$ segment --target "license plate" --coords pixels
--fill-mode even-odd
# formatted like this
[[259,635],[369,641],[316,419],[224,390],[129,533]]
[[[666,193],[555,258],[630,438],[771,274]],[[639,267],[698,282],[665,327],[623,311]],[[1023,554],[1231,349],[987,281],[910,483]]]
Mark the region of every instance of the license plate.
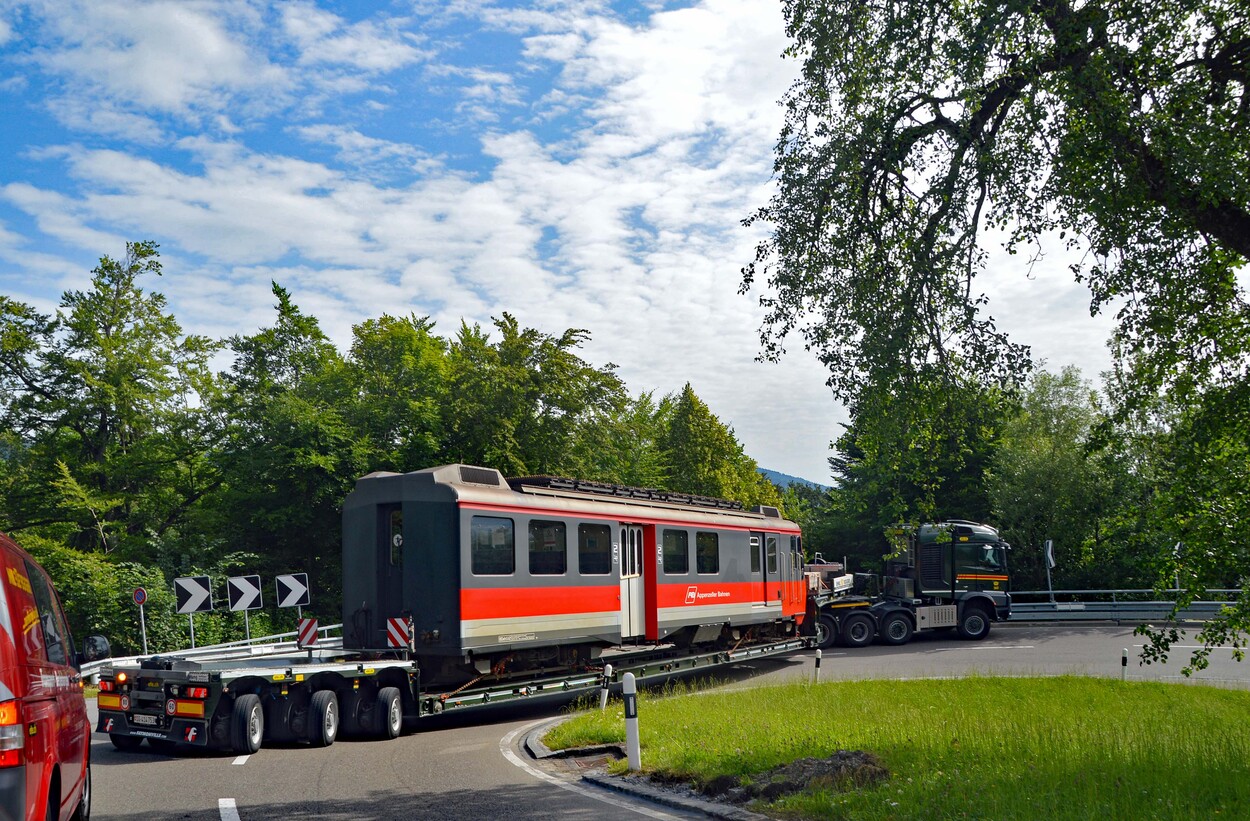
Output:
[[154,726],[159,725],[159,717],[150,715],[137,714],[132,716],[131,721],[135,724]]

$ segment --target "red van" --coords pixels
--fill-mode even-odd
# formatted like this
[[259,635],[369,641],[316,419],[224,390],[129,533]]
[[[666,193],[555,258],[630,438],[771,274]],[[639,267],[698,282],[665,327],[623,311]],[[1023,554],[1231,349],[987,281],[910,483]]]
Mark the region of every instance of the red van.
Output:
[[91,728],[88,720],[79,664],[108,656],[108,642],[98,636],[90,639],[82,658],[73,646],[65,616],[49,576],[31,557],[6,535],[0,532],[0,818],[33,821],[89,818],[91,785],[89,758]]

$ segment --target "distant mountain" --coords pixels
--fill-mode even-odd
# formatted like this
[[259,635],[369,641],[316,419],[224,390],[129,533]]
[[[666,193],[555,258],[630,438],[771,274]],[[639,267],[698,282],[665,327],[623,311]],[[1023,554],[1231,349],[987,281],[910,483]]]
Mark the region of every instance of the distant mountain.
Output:
[[828,490],[829,486],[824,485],[808,480],[764,468],[758,468],[758,472],[765,476],[768,480],[775,484],[783,490],[791,484],[797,484],[806,485],[819,490]]

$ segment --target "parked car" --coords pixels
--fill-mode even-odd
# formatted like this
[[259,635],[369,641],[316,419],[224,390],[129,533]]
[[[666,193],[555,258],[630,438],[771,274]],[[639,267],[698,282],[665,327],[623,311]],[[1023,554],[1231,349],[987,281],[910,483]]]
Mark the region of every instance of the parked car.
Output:
[[90,744],[91,729],[84,698],[80,664],[109,656],[108,641],[95,635],[88,640],[81,655],[75,650],[64,613],[50,577],[38,563],[8,536],[0,532],[0,818],[33,821],[89,818],[91,799]]

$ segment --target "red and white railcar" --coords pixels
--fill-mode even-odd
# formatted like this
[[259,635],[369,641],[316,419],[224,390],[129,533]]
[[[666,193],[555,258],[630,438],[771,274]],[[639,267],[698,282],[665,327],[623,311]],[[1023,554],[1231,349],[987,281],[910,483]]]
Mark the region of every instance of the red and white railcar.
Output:
[[406,474],[376,473],[360,478],[345,503],[343,516],[344,648],[381,651],[394,648],[395,618],[410,626],[412,644],[427,681],[464,681],[476,675],[577,666],[610,646],[653,644],[713,646],[796,634],[806,606],[799,527],[768,506],[749,511],[724,500],[548,477],[506,480],[496,469],[449,464]]

